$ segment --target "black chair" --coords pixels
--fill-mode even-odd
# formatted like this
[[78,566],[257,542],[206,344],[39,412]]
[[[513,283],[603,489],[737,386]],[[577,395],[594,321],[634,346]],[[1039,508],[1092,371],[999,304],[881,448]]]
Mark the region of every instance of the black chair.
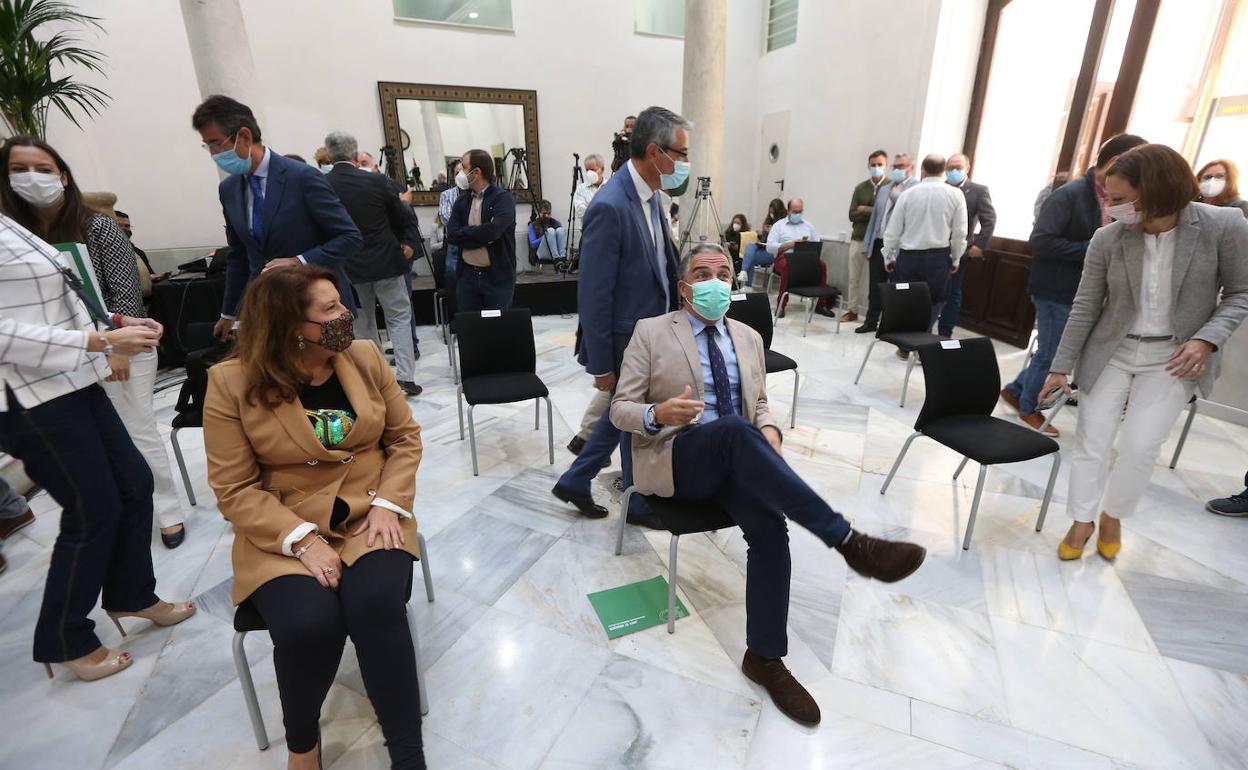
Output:
[[879,493],[885,493],[911,444],[918,436],[926,436],[962,455],[963,459],[952,477],[956,480],[970,459],[981,465],[963,544],[964,550],[969,549],[988,466],[1025,461],[1052,454],[1052,468],[1035,529],[1041,532],[1061,462],[1060,448],[1056,441],[1024,426],[991,416],[999,398],[1000,376],[994,349],[990,339],[979,337],[925,344],[918,348],[927,384],[927,393],[913,432],[907,439]]
[[547,386],[536,374],[535,342],[530,311],[526,308],[458,313],[455,317],[455,331],[458,344],[461,382],[457,391],[457,401],[461,441],[464,436],[463,401],[468,403],[468,425],[474,476],[479,475],[473,416],[473,410],[476,405],[513,403],[530,399],[535,399],[535,430],[540,429],[540,401],[545,398],[548,412],[549,462],[554,465],[553,411]]
[[910,378],[916,359],[916,351],[920,346],[939,341],[939,337],[931,332],[931,305],[929,288],[925,282],[881,283],[882,313],[875,336],[868,347],[854,383],[858,384],[876,342],[883,341],[894,345],[907,354],[907,366],[899,406],[904,407]]
[[203,406],[207,388],[207,371],[210,366],[223,359],[230,349],[230,344],[218,341],[212,334],[214,324],[210,322],[200,322],[187,325],[182,338],[190,351],[185,357],[186,380],[182,384],[174,409],[176,413],[171,423],[172,429],[170,437],[176,463],[178,466],[190,506],[196,506],[197,502],[178,438],[181,429],[203,429]]
[[765,351],[765,370],[767,374],[789,371],[794,371],[794,387],[790,418],[790,427],[794,428],[800,380],[797,363],[793,359],[770,349],[773,337],[772,314],[768,296],[764,293],[752,292],[743,294],[734,294],[726,316],[732,319],[743,323],[754,329],[762,338]]
[[[663,529],[671,534],[669,544],[667,629],[669,634],[674,633],[676,616],[677,559],[679,540],[682,535],[709,532],[736,526],[735,521],[714,502],[684,502],[652,495],[642,495],[649,505],[653,514],[658,517]],[[620,555],[623,550],[623,542],[629,504],[633,494],[639,494],[634,486],[629,486],[622,495],[615,555]]]
[[[778,297],[776,316],[777,321],[780,308],[784,307],[786,298],[791,295],[803,298],[806,304],[806,311],[803,324],[802,336],[806,337],[808,325],[820,300],[825,299],[831,304],[835,306],[841,294],[840,289],[824,285],[820,278],[821,242],[803,242],[797,244],[787,257],[788,278],[786,291]],[[840,330],[839,313],[837,319],[837,334]]]
[[[261,752],[270,747],[251,673],[250,662],[247,657],[244,643],[247,633],[267,630],[267,625],[250,600],[246,600],[236,608],[233,620],[235,632],[232,648],[234,661],[258,748]],[[407,618],[415,654],[421,714],[426,716],[429,710],[425,684],[424,669],[421,660],[419,638],[414,615],[409,608]],[[428,602],[434,602],[434,591],[428,562],[425,538],[421,533],[417,534],[421,554],[420,561]],[[409,579],[406,594],[406,601],[410,602],[412,584]]]

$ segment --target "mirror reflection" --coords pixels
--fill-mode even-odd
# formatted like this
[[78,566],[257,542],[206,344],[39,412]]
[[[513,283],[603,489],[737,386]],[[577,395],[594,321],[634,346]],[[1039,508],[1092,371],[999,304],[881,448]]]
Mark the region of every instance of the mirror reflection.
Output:
[[525,148],[523,105],[462,101],[441,101],[406,99],[399,98],[397,107],[403,167],[414,189],[436,192],[454,184],[453,164],[469,149],[480,148],[490,153],[495,158],[496,176],[500,185],[512,190],[530,190],[531,184]]

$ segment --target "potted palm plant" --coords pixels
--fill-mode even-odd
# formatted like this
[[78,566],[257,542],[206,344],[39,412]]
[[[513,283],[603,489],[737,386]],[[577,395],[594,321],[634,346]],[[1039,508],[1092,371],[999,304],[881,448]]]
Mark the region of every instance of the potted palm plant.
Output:
[[108,95],[95,86],[75,81],[68,71],[76,67],[102,73],[103,55],[86,47],[77,33],[86,28],[102,29],[97,17],[82,13],[69,3],[61,0],[0,0],[0,115],[10,135],[24,134],[45,138],[49,111],[55,109],[80,128],[78,113],[95,116],[109,101]]

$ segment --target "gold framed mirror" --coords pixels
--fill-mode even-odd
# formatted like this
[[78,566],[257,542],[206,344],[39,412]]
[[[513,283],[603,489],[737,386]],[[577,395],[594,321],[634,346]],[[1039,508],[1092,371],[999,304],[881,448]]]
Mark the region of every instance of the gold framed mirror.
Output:
[[384,167],[388,176],[415,186],[414,204],[424,206],[437,205],[440,191],[454,182],[451,166],[469,149],[480,148],[490,153],[495,159],[495,183],[512,191],[518,203],[532,203],[541,199],[540,170],[536,91],[390,82],[378,82],[378,89],[386,144],[394,149],[393,159],[388,152]]

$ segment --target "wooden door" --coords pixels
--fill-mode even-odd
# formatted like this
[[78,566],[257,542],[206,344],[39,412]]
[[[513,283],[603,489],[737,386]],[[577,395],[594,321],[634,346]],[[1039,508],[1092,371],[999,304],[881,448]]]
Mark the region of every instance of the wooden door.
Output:
[[958,325],[971,331],[1021,347],[1027,347],[1034,323],[1035,313],[1027,291],[1032,259],[1026,241],[993,237],[983,259],[964,260],[965,270],[961,315]]

